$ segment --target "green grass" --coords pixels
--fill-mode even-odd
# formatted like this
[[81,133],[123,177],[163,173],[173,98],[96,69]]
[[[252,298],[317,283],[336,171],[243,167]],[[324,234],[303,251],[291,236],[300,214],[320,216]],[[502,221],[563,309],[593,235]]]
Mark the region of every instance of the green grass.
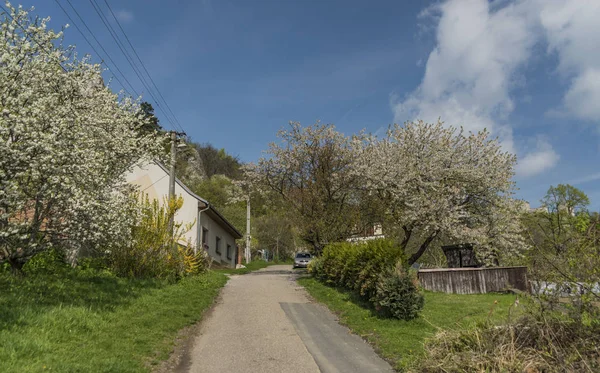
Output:
[[155,363],[168,358],[178,331],[184,327],[198,321],[205,310],[211,306],[221,287],[226,283],[227,279],[223,274],[211,272],[198,276],[186,278],[174,284],[158,281],[121,279],[106,271],[67,269],[56,274],[43,272],[30,274],[24,278],[16,278],[0,272],[0,372],[148,372]]
[[411,321],[379,318],[351,292],[327,286],[313,278],[304,278],[297,280],[316,300],[323,303],[331,310],[339,316],[341,322],[346,325],[355,333],[368,340],[376,349],[380,355],[392,363],[398,371],[411,366],[423,355],[423,343],[426,338],[433,335],[439,328],[446,329],[468,328],[489,319],[494,322],[499,322],[507,319],[509,307],[514,303],[515,296],[504,294],[491,294],[463,295],[425,292],[425,305],[420,317]]
[[256,260],[249,263],[250,264],[245,264],[246,268],[234,269],[228,268],[224,269],[220,269],[214,270],[217,272],[227,274],[231,274],[240,275],[249,273],[272,265],[287,264],[292,264],[292,261],[273,261],[267,262],[263,260]]

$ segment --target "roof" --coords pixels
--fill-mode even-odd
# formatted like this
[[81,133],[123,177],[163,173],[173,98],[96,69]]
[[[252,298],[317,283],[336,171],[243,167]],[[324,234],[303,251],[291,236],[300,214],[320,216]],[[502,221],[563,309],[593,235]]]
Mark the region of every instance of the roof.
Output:
[[[176,178],[175,179],[177,184],[189,194],[193,197],[207,205],[210,205],[208,201],[202,198],[191,191],[180,179]],[[165,173],[170,174],[170,172],[163,164],[158,161],[155,160],[154,163],[158,165]]]
[[221,220],[226,226],[234,237],[235,239],[239,239],[243,237],[243,235],[225,218],[217,209],[210,205],[209,206],[209,212],[215,213],[214,214],[213,218],[217,217],[217,220]]
[[[221,221],[234,237],[235,239],[239,239],[243,237],[243,236],[223,215],[213,206],[206,200],[199,196],[193,192],[179,179],[175,178],[177,184],[189,194],[203,204],[203,209],[208,207],[209,211],[213,213],[213,217],[217,220]],[[154,160],[154,163],[158,165],[162,170],[168,174],[170,174],[170,172],[163,164],[158,161]]]

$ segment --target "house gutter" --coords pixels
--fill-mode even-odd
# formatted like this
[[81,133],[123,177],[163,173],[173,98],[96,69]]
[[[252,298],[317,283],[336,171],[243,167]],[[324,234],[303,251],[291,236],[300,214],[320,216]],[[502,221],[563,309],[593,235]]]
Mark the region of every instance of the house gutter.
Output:
[[203,231],[201,223],[201,218],[202,212],[207,211],[210,207],[210,205],[208,201],[205,201],[206,207],[198,211],[198,227],[200,234],[200,239],[196,246],[195,250],[195,254],[197,254],[197,250],[200,245],[202,244],[203,240]]

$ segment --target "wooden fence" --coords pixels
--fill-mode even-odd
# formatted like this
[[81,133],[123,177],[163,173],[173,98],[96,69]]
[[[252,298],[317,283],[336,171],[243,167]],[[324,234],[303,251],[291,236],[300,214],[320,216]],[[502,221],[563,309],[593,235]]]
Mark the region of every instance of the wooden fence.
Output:
[[530,290],[527,278],[527,267],[495,267],[491,268],[453,268],[431,269],[423,269],[418,271],[418,276],[421,287],[426,290],[449,293],[468,294],[499,292],[509,289],[517,289],[521,291],[529,292]]

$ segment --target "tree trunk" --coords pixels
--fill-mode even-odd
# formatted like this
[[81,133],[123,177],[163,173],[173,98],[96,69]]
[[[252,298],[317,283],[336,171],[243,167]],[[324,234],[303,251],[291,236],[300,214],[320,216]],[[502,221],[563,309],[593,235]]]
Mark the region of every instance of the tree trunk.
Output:
[[408,264],[411,265],[415,263],[422,255],[426,250],[430,244],[437,235],[437,232],[433,232],[421,245],[416,253],[411,256],[408,261]]
[[323,247],[324,246],[316,242],[312,242],[313,249],[316,256],[320,256],[322,252]]
[[24,274],[22,267],[23,268],[25,262],[23,261],[19,261],[18,259],[10,258],[7,260],[11,267],[11,271],[13,275],[18,276],[23,276]]
[[404,237],[401,243],[401,247],[403,251],[404,253],[406,249],[410,240],[412,234],[412,230],[407,227],[408,226],[403,226],[404,236]]

